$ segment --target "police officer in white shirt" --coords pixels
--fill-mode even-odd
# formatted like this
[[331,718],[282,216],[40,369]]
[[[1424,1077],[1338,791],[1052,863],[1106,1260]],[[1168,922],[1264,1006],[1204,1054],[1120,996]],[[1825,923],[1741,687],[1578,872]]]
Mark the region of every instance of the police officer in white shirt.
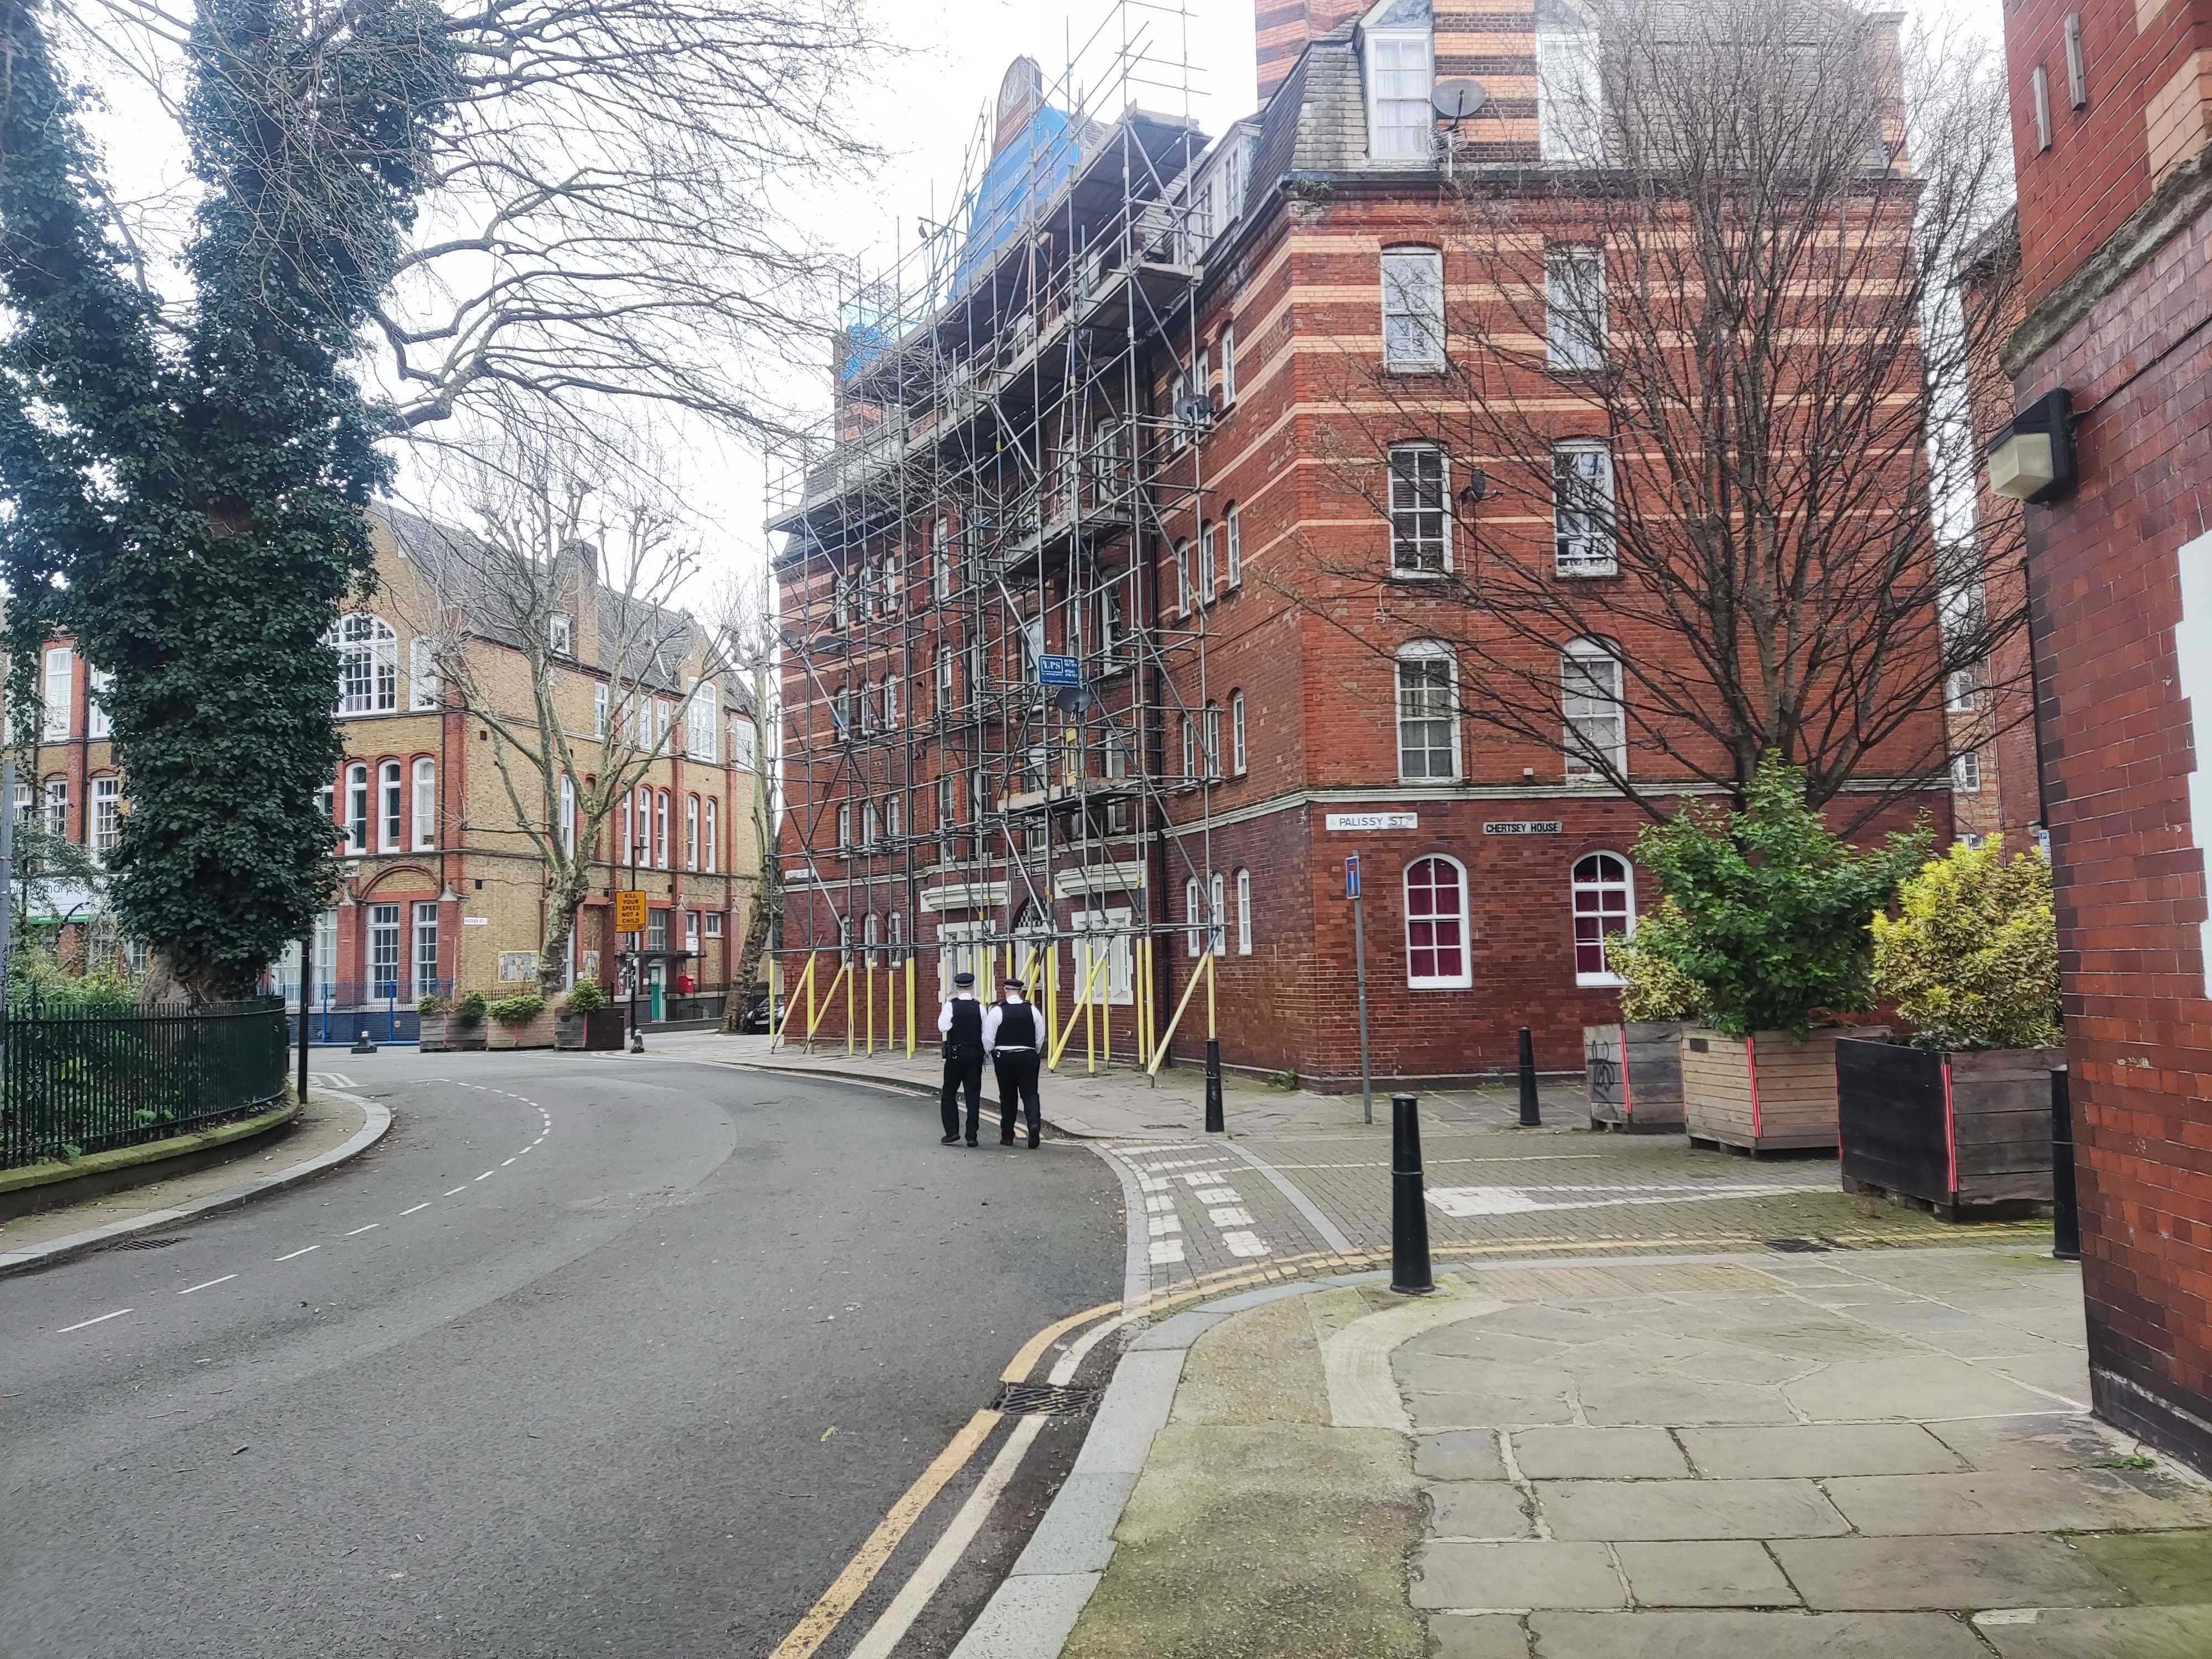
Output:
[[988,1053],[984,1015],[974,993],[975,975],[963,970],[954,976],[955,995],[942,1006],[937,1028],[944,1039],[944,1066],[940,1096],[940,1111],[944,1133],[941,1144],[952,1146],[962,1140],[957,1096],[965,1090],[965,1144],[971,1148],[977,1145],[981,1069]]
[[1025,1000],[1024,985],[1018,978],[1008,977],[1004,982],[1002,999],[984,1016],[982,1044],[993,1060],[1000,1101],[1000,1145],[1013,1145],[1018,1103],[1026,1119],[1028,1147],[1034,1149],[1040,1145],[1041,1103],[1039,1083],[1042,1027],[1033,1006]]

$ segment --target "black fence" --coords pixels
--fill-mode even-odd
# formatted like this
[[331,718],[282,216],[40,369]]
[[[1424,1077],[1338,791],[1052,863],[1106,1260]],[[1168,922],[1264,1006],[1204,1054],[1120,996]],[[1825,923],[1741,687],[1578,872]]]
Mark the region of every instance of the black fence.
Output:
[[4,1040],[4,1088],[0,1088],[0,1168],[9,1168],[161,1139],[267,1109],[283,1097],[289,1052],[286,1009],[281,998],[271,997],[196,1007],[149,1006],[118,1011],[16,1006],[7,1014]]
[[[418,1004],[424,996],[448,997],[453,987],[451,979],[415,981],[326,981],[314,988],[308,1010],[308,1041],[311,1047],[350,1045],[364,1036],[377,1043],[411,1043],[420,1040]],[[516,991],[535,991],[536,981],[514,986]],[[291,1004],[296,1022],[297,1000]]]

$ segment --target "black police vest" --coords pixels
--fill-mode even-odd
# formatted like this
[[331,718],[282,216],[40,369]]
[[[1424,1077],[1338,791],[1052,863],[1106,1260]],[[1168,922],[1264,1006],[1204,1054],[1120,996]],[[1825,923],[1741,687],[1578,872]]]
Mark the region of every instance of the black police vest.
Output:
[[962,1057],[980,1057],[982,1052],[982,1015],[979,1003],[973,1000],[962,998],[951,1001],[951,1022],[946,1042],[947,1053]]
[[997,1046],[1032,1048],[1037,1048],[1036,1026],[1032,1006],[1025,1003],[1002,1006],[997,1038]]

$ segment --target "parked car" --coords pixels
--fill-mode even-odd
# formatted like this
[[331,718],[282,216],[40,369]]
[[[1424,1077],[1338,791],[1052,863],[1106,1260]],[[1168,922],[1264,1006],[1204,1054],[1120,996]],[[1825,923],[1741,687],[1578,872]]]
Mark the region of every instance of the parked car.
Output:
[[740,1020],[738,1029],[744,1033],[766,1033],[771,1031],[775,1015],[768,993],[758,993],[749,1000]]

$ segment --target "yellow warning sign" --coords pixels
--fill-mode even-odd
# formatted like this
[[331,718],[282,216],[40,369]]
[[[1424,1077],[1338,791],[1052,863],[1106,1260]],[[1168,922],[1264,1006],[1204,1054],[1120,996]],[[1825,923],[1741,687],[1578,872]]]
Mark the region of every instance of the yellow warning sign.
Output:
[[641,890],[620,890],[615,895],[614,911],[616,931],[619,933],[635,933],[642,931],[646,927],[647,907],[647,896]]

